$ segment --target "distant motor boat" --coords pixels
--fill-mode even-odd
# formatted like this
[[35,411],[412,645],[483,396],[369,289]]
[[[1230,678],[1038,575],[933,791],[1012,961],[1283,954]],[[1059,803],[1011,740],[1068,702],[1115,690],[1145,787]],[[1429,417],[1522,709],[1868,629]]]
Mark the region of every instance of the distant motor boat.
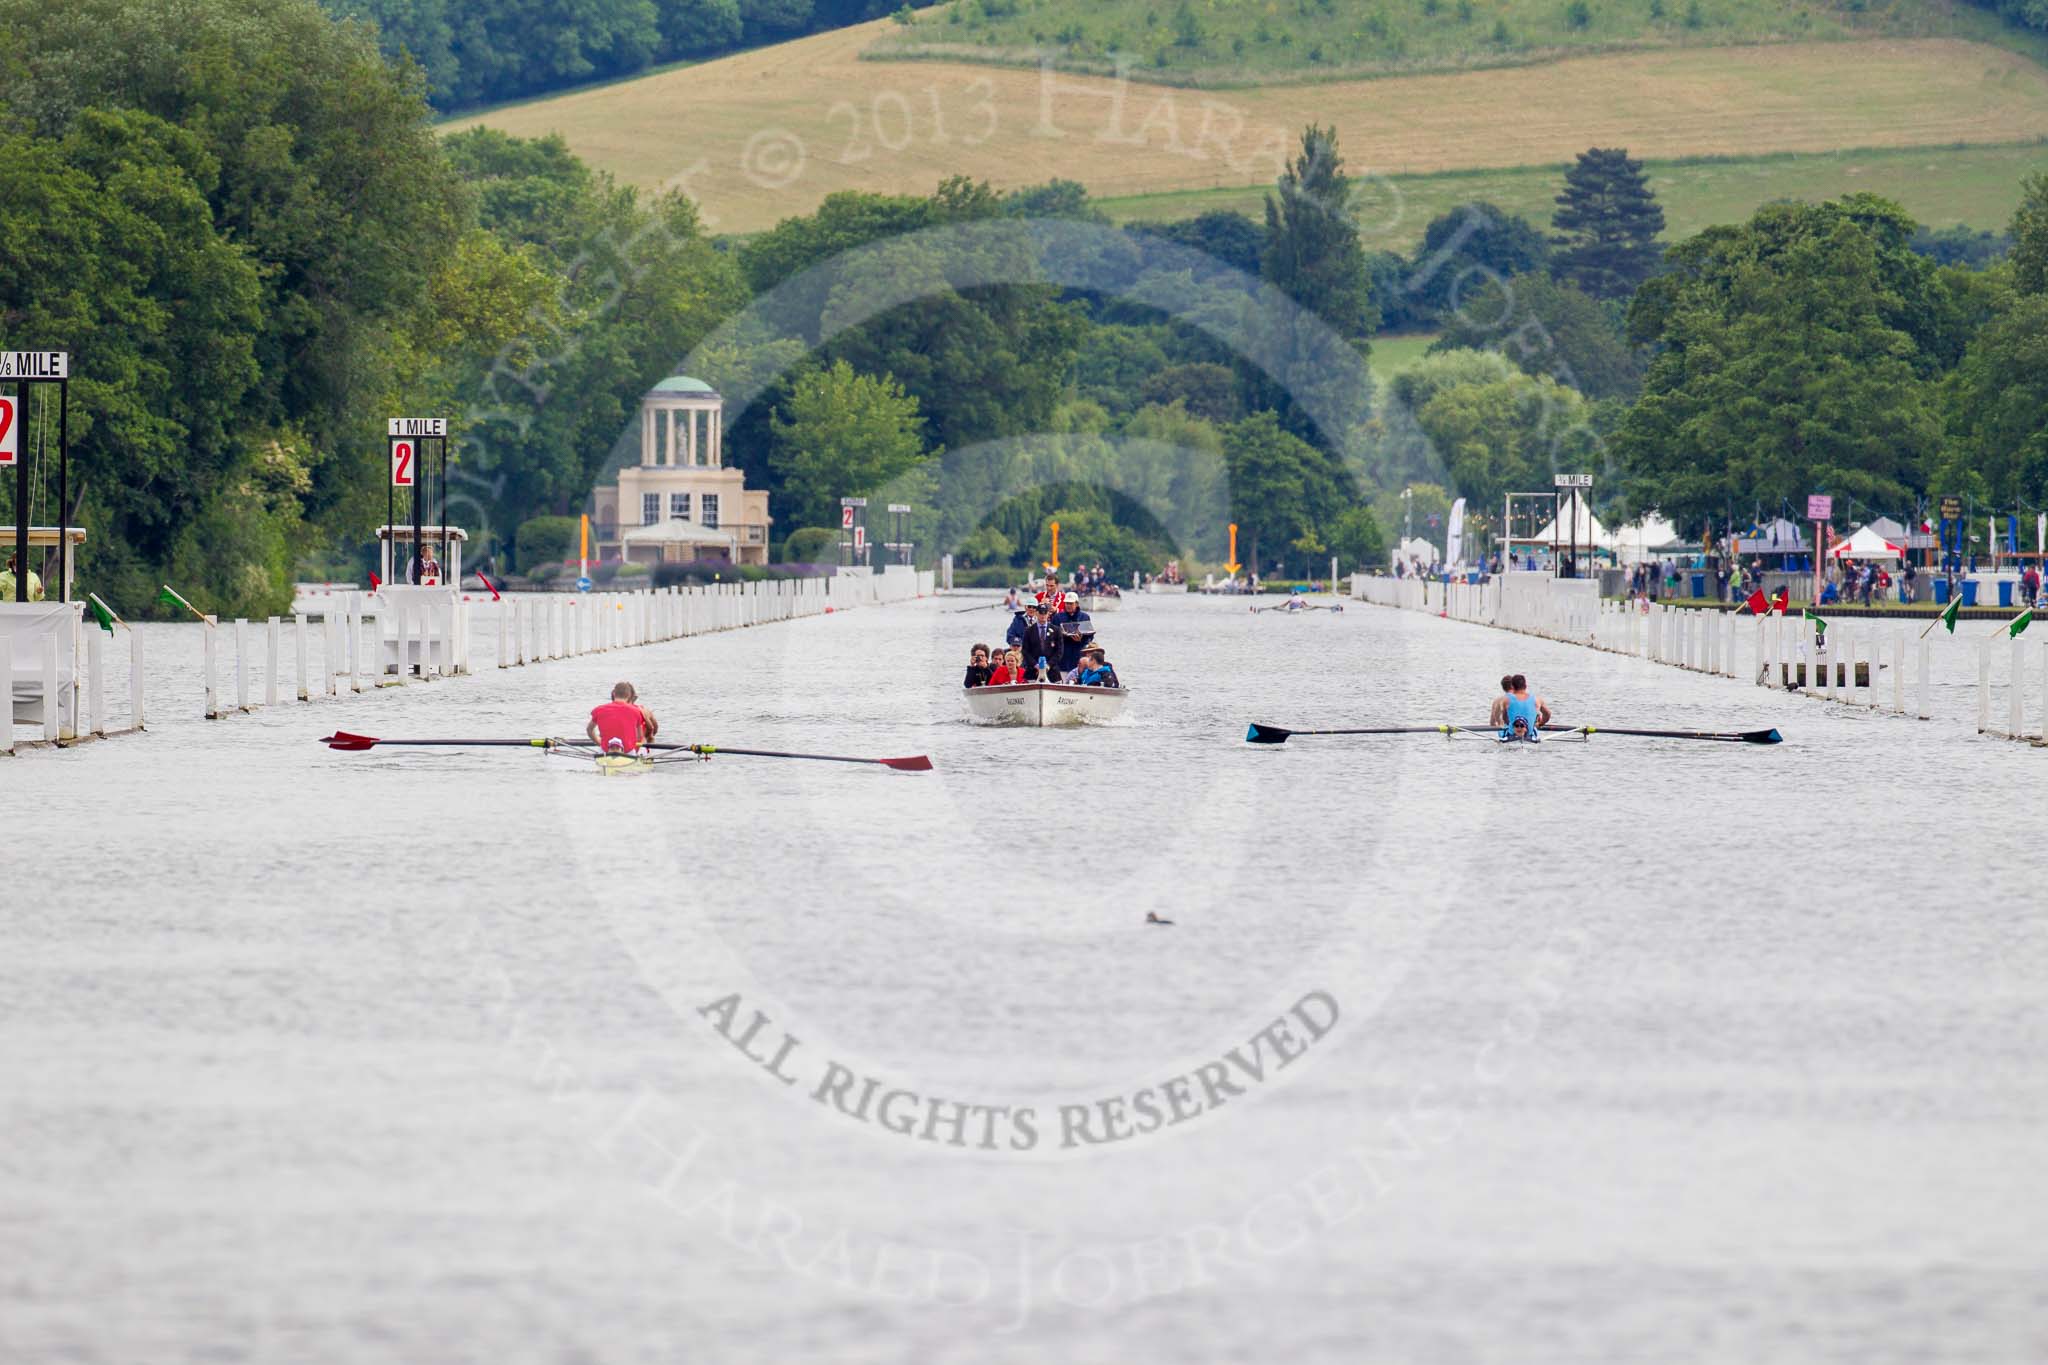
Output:
[[1026,683],[965,688],[963,694],[970,717],[979,724],[1039,727],[1071,726],[1104,723],[1119,717],[1128,702],[1130,689],[1093,687],[1051,683]]
[[1120,610],[1123,602],[1121,596],[1087,594],[1081,597],[1081,607],[1083,611],[1093,615]]
[[1170,583],[1154,580],[1146,584],[1146,592],[1156,594],[1185,594],[1190,590],[1187,582]]

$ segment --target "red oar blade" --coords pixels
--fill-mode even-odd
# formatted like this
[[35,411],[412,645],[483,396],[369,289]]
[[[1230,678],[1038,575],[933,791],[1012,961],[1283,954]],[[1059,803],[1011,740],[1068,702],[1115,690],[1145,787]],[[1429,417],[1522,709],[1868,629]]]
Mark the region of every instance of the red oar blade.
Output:
[[338,731],[320,741],[333,749],[343,751],[364,751],[370,749],[379,742],[376,738]]
[[934,767],[928,756],[918,755],[913,757],[897,758],[885,758],[878,761],[885,766],[901,771],[930,771]]

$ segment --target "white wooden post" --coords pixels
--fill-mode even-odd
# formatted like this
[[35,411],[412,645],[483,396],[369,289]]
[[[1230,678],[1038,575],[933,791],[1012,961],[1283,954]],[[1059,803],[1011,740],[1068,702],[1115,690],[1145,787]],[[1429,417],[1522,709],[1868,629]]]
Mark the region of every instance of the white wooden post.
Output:
[[216,627],[209,621],[201,624],[204,634],[204,701],[206,718],[210,720],[219,718],[216,681],[217,667]]
[[14,751],[14,662],[13,635],[0,632],[0,755],[12,755]]
[[128,633],[131,643],[131,663],[130,682],[132,725],[139,730],[145,726],[145,702],[142,637],[131,627]]
[[359,594],[350,593],[343,608],[343,627],[346,633],[346,661],[351,691],[360,693],[361,689],[360,653],[362,628],[361,624]]
[[2009,697],[2008,735],[2016,740],[2021,737],[2024,729],[2023,714],[2024,672],[2023,642],[2015,637],[2010,642],[2011,675]]
[[308,651],[305,614],[301,613],[295,616],[296,699],[302,702],[309,700],[308,674]]
[[90,733],[103,738],[106,732],[105,719],[104,660],[104,631],[94,627],[88,635],[87,658],[89,677],[89,701]]
[[496,665],[500,670],[508,667],[507,646],[507,616],[512,604],[501,600],[494,607],[497,630]]
[[1905,632],[1903,626],[1895,629],[1892,654],[1893,684],[1893,696],[1892,709],[1895,714],[1904,714]]
[[52,631],[46,637],[46,647],[43,661],[42,698],[44,721],[44,740],[53,743],[62,738],[61,721],[61,700],[57,684],[58,632]]
[[272,616],[267,619],[266,629],[268,664],[266,673],[265,706],[274,707],[278,700],[278,683],[281,627],[279,617]]
[[237,617],[234,623],[236,704],[237,711],[244,712],[248,711],[247,672],[245,666],[247,621]]
[[1918,642],[1916,675],[1917,697],[1917,711],[1919,718],[1925,720],[1930,718],[1930,642],[1923,638]]
[[1978,652],[1978,707],[1977,730],[1980,734],[1988,732],[1989,726],[1989,699],[1990,639],[1986,637],[1980,641]]

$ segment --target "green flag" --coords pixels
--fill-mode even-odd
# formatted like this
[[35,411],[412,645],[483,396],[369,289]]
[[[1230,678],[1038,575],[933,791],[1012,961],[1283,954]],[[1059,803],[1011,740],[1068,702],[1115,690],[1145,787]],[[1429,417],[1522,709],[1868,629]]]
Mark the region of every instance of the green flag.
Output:
[[1814,623],[1817,638],[1823,637],[1827,628],[1827,622],[1810,608],[1802,608],[1802,620],[1810,620]]
[[1948,604],[1940,615],[1938,621],[1950,635],[1954,632],[1961,602],[1960,594],[1952,596]]
[[2032,620],[2034,613],[2030,607],[2025,609],[2015,618],[2011,622],[2008,629],[2009,637],[2016,638],[2025,631]]
[[101,628],[110,634],[114,632],[114,617],[110,610],[94,595],[89,595],[86,603],[87,609]]
[[163,585],[158,600],[161,605],[180,607],[189,612],[195,617],[203,621],[208,618],[167,584]]

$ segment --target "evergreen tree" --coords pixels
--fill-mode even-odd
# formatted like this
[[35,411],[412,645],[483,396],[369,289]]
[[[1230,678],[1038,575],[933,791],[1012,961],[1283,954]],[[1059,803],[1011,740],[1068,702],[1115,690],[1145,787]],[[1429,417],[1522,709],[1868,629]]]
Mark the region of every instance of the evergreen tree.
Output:
[[1370,294],[1370,273],[1349,205],[1349,179],[1344,173],[1335,129],[1312,125],[1303,133],[1301,154],[1288,165],[1266,203],[1267,242],[1260,267],[1263,278],[1322,319],[1345,338],[1358,342],[1377,329],[1377,316]]
[[1640,161],[1629,158],[1624,148],[1593,148],[1581,154],[1566,175],[1565,190],[1555,201],[1559,206],[1552,221],[1559,234],[1554,241],[1559,250],[1552,263],[1552,275],[1597,298],[1625,298],[1659,269],[1663,252],[1656,239],[1665,226],[1664,214],[1648,184]]

